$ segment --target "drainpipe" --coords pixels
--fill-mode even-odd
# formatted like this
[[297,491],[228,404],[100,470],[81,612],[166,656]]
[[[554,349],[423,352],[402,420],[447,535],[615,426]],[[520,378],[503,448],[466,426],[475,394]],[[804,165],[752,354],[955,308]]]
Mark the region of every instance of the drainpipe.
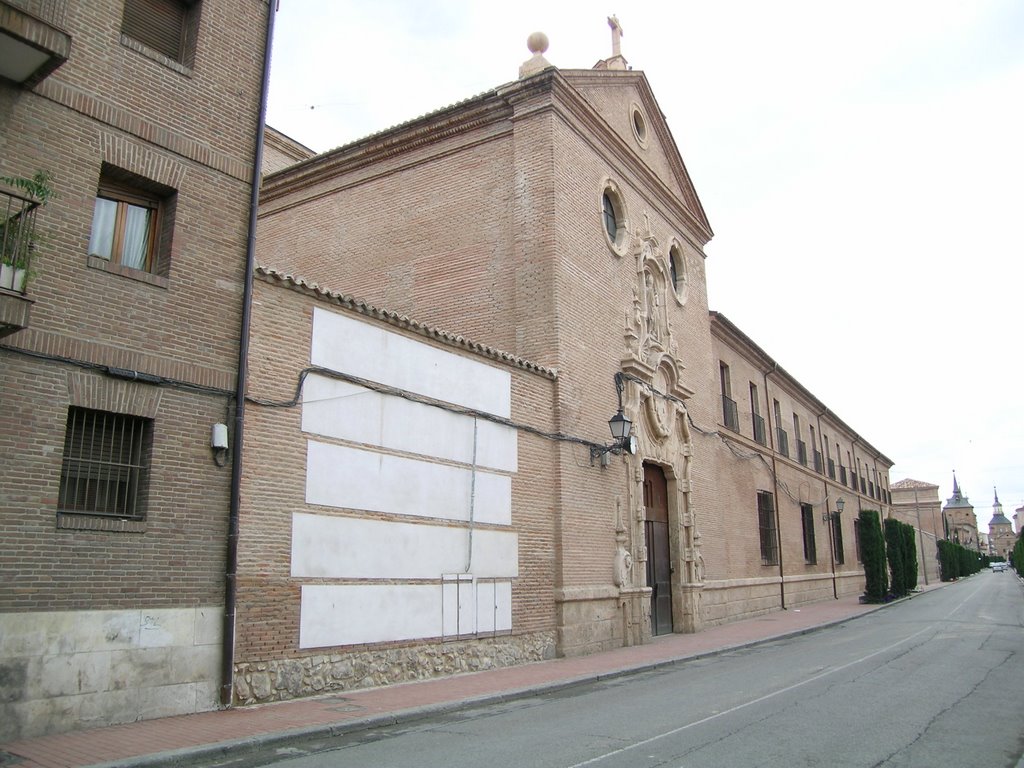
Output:
[[227,542],[224,615],[223,619],[220,700],[223,707],[232,705],[237,581],[237,559],[239,535],[240,491],[242,467],[243,428],[247,382],[247,361],[252,308],[253,276],[256,262],[255,245],[267,101],[268,97],[273,34],[277,0],[269,0],[259,109],[253,163],[241,323],[239,341],[238,373],[235,400],[234,439],[235,449],[232,455],[232,470]]
[[763,376],[768,415],[769,429],[772,439],[772,458],[773,492],[775,500],[775,514],[780,583],[780,600],[782,610],[786,609],[786,601],[784,577],[783,550],[781,543],[782,539],[779,511],[778,476],[776,455],[777,449],[776,443],[777,437],[772,419],[773,413],[768,385],[768,376],[777,372],[778,364],[773,362],[772,370],[764,373]]

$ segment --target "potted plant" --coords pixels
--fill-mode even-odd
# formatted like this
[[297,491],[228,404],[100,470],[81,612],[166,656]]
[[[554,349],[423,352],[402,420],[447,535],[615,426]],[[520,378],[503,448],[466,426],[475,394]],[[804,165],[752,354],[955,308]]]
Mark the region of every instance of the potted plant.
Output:
[[43,241],[43,236],[36,233],[33,223],[35,209],[44,205],[55,196],[51,175],[45,171],[37,171],[32,178],[2,176],[0,182],[16,189],[28,196],[32,202],[30,207],[22,206],[12,214],[9,206],[6,219],[0,224],[0,287],[10,289],[20,293],[24,291],[30,272],[32,254]]

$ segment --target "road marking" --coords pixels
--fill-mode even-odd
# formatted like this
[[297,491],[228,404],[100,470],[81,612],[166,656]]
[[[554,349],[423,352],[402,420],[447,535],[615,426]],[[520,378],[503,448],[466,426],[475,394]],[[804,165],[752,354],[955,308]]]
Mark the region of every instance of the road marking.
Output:
[[[939,622],[935,622],[888,646],[842,665],[827,670],[794,684],[790,685],[741,704],[679,727],[572,765],[566,768],[580,768],[600,762],[606,759],[706,723],[797,689],[820,679],[861,663],[879,655],[886,653],[918,636],[935,628]],[[945,616],[942,621],[948,619],[980,591],[980,587],[968,595]]]

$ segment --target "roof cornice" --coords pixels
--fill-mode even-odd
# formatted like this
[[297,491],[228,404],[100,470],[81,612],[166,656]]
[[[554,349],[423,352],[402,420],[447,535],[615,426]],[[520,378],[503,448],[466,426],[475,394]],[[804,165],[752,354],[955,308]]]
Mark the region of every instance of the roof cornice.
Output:
[[331,304],[436,341],[448,346],[455,347],[552,380],[558,378],[558,371],[529,361],[520,357],[415,320],[407,316],[381,308],[347,294],[342,294],[323,288],[300,277],[278,271],[271,267],[257,265],[254,275],[261,281],[303,294],[323,303]]
[[749,361],[759,365],[763,374],[774,376],[786,387],[805,400],[816,409],[821,416],[825,417],[872,454],[876,459],[893,466],[894,462],[869,443],[787,371],[783,368],[765,351],[723,314],[712,310],[709,314],[711,321],[711,333],[745,354]]

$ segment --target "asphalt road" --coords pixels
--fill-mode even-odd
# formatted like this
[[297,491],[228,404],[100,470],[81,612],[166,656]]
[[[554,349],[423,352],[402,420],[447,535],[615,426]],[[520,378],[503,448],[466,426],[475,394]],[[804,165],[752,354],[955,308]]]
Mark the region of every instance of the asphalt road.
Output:
[[816,633],[547,695],[466,710],[407,725],[359,733],[247,759],[245,763],[295,768],[392,767],[500,768],[522,766],[569,768],[745,766],[920,766],[929,768],[1018,766],[1024,747],[1024,590],[1012,573],[985,573]]

